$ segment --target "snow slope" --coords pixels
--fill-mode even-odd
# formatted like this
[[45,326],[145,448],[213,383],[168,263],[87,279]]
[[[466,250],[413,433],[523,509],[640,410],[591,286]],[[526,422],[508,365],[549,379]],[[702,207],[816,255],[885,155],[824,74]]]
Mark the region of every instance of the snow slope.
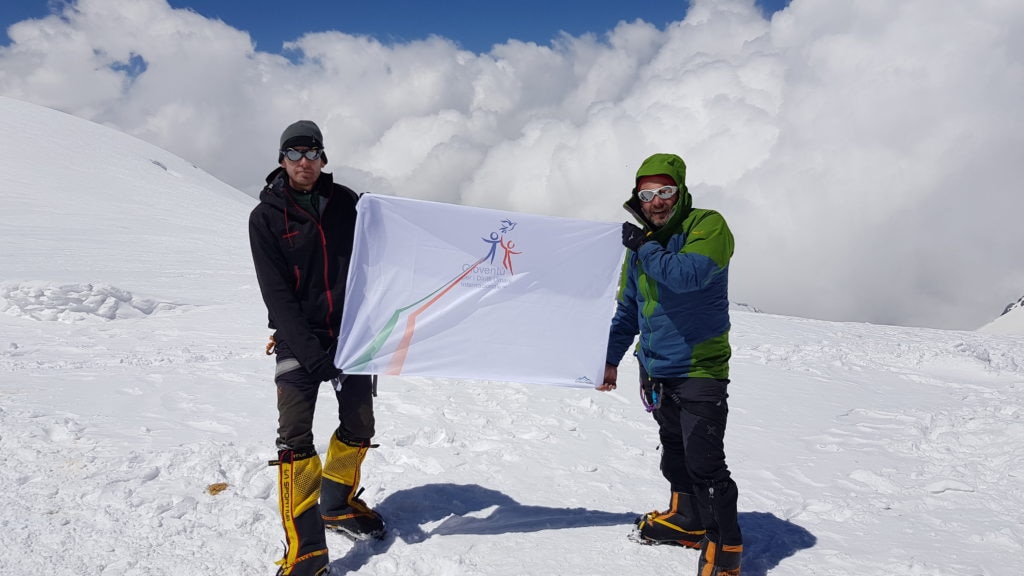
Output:
[[1024,296],[1008,306],[1004,313],[979,329],[979,331],[991,334],[1014,335],[1024,335]]
[[[0,574],[133,575],[272,574],[281,549],[272,458],[276,424],[271,359],[264,356],[265,317],[249,259],[244,223],[253,200],[171,155],[117,132],[45,109],[0,97],[0,212],[0,455],[0,550]],[[734,310],[732,412],[726,447],[740,493],[745,575],[1014,575],[1024,573],[1024,337],[815,321]],[[635,515],[667,504],[667,486],[658,469],[656,428],[631,388],[637,365],[625,362],[619,391],[611,393],[508,383],[383,377],[377,402],[379,446],[364,464],[364,497],[391,521],[386,541],[353,545],[331,535],[333,574],[463,575],[695,573],[696,552],[675,548],[637,546],[624,538]],[[316,430],[321,451],[332,428],[330,390],[325,385]],[[214,496],[206,488],[221,481],[229,486]]]

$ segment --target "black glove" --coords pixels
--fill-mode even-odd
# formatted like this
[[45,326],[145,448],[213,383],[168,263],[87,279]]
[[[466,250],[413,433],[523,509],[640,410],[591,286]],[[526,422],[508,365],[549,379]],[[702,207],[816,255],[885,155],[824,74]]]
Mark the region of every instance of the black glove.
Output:
[[624,222],[622,226],[622,244],[636,253],[643,244],[652,239],[640,228],[628,222]]
[[343,376],[342,371],[333,365],[333,355],[330,362],[325,362],[319,366],[313,374],[316,379],[322,382],[329,381]]
[[334,366],[334,359],[336,351],[337,343],[333,342],[326,352],[326,356],[325,361],[321,362],[320,365],[314,367],[311,371],[315,378],[322,382],[329,381],[338,378],[342,375],[342,371]]

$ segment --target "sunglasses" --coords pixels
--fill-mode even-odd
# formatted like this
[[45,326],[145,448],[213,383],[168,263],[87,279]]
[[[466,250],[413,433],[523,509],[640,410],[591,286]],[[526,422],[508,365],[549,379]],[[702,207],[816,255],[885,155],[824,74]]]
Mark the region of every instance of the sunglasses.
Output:
[[678,186],[667,185],[656,189],[650,189],[638,190],[637,194],[641,201],[646,203],[652,201],[655,196],[664,200],[671,198],[678,192]]
[[289,148],[289,149],[281,151],[281,154],[289,160],[294,162],[298,162],[304,157],[310,161],[314,161],[320,158],[323,154],[323,150],[314,148],[303,151],[301,151]]

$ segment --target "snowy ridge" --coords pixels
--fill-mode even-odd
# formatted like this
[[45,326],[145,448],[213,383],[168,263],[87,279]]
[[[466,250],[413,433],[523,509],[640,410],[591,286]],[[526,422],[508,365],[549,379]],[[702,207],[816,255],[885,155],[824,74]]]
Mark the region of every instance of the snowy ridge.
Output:
[[734,302],[730,301],[730,310],[740,310],[750,312],[762,312],[759,309],[749,304],[745,303]]
[[1002,314],[991,322],[979,328],[979,331],[994,334],[1024,335],[1024,296],[1019,299],[1007,305]]
[[1008,304],[1001,315],[1005,315],[1015,309],[1019,308],[1024,307],[1024,295],[1021,298],[1014,302]]
[[[39,286],[107,286],[158,301],[195,304],[211,299],[232,299],[236,295],[211,293],[208,278],[229,270],[239,275],[239,260],[247,257],[246,217],[255,200],[219,181],[184,160],[144,142],[110,129],[72,116],[0,96],[0,155],[12,159],[3,165],[5,177],[0,209],[4,216],[4,250],[0,252],[1,282]],[[16,159],[23,155],[23,142],[61,142],[61,152],[57,159],[43,164]]]
[[[67,141],[64,170],[47,174],[48,202],[24,185],[4,189],[0,203],[18,215],[0,230],[0,241],[18,249],[0,251],[3,288],[0,323],[0,481],[0,574],[118,575],[271,574],[282,552],[273,467],[276,420],[273,360],[262,353],[268,332],[244,237],[249,199],[158,151],[136,147],[132,138],[47,110],[0,99],[0,151],[14,147],[6,128],[12,121]],[[734,346],[727,453],[739,488],[745,576],[829,575],[990,576],[1024,573],[1024,337],[818,321],[733,310]],[[519,576],[523,574],[595,575],[693,573],[697,552],[675,548],[638,546],[625,539],[634,516],[668,504],[668,487],[660,475],[656,425],[638,402],[636,363],[628,357],[620,368],[620,389],[612,393],[496,382],[382,377],[376,401],[377,436],[363,469],[364,498],[387,516],[391,530],[384,542],[354,544],[331,536],[332,574]],[[315,425],[317,449],[323,452],[332,427],[332,391],[324,386]],[[0,164],[19,183],[32,180],[33,164],[8,153]],[[228,486],[216,495],[207,489],[220,482]],[[145,190],[147,202],[126,201]]]

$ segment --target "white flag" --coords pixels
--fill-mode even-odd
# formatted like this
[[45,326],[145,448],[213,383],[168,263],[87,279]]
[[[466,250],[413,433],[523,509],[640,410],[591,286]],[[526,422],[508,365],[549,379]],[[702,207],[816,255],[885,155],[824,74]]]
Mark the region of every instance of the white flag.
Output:
[[592,388],[602,382],[610,320],[614,312],[614,299],[623,251],[618,224],[549,217],[377,195],[365,195],[359,200],[355,239],[335,364],[346,373],[408,375],[521,382]]

